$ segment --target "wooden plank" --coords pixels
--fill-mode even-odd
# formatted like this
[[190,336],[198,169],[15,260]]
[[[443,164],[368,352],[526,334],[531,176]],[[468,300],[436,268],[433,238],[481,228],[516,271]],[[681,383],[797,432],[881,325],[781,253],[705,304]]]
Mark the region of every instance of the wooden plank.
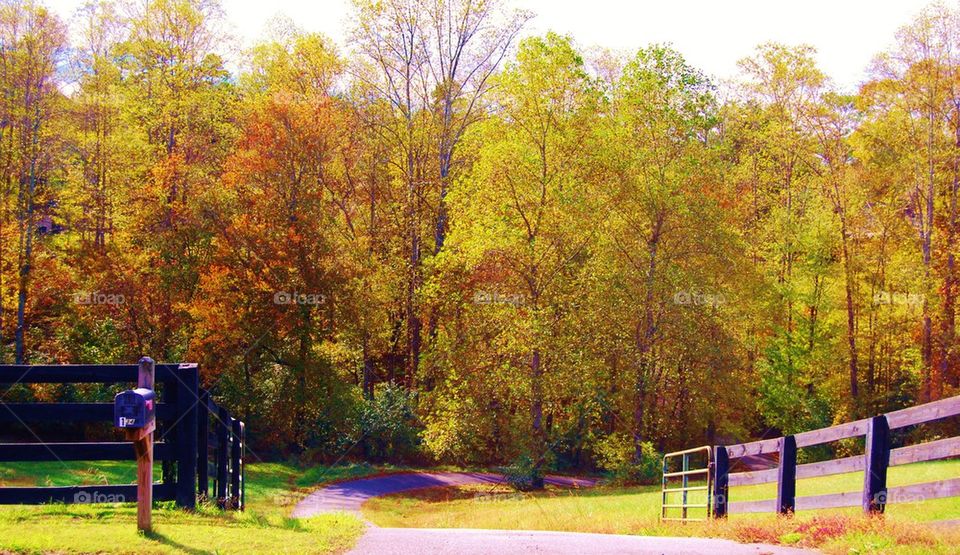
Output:
[[801,465],[797,467],[797,478],[809,478],[839,474],[863,471],[865,467],[865,461],[863,455],[859,455],[849,457]]
[[[114,415],[114,403],[0,403],[0,422],[90,422],[105,421],[112,422]],[[156,409],[157,420],[171,420],[176,418],[176,410],[174,406],[164,403],[158,403]]]
[[[953,437],[891,450],[890,457],[890,466],[907,464],[953,457],[960,457],[960,437]],[[809,463],[797,466],[797,479],[801,479],[863,471],[865,467],[865,458],[860,455],[814,463]],[[772,469],[758,471],[734,473],[729,474],[729,486],[741,486],[775,482],[777,478],[777,469]]]
[[[121,365],[0,365],[0,386],[21,383],[27,384],[32,383],[137,383],[139,366],[135,364]],[[159,382],[169,383],[177,378],[175,373],[186,367],[196,367],[196,364],[155,364],[155,379]]]
[[844,507],[861,506],[863,494],[859,491],[811,496],[796,497],[796,510],[809,510]]
[[908,426],[937,420],[960,414],[960,396],[956,396],[888,413],[886,415],[890,429],[896,429]]
[[841,424],[825,428],[795,434],[797,446],[799,448],[823,444],[848,438],[862,436],[867,433],[867,426],[870,419],[864,419],[853,422]]
[[886,502],[889,503],[898,503],[919,502],[931,499],[939,498],[960,496],[960,478],[954,478],[945,480],[888,488]]
[[[853,456],[840,459],[836,459],[820,462],[803,464],[796,467],[796,479],[801,479],[863,471],[865,465],[863,456]],[[766,470],[736,473],[730,474],[730,486],[741,486],[777,482],[778,469],[769,469]]]
[[[39,504],[51,502],[64,503],[96,503],[119,502],[136,502],[137,490],[136,485],[88,485],[86,486],[37,487],[8,487],[0,488],[0,505],[23,504]],[[174,499],[175,491],[173,487],[154,482],[152,490],[154,500],[169,501]]]
[[728,510],[730,514],[752,513],[772,513],[776,511],[776,500],[768,499],[769,500],[729,502],[728,505]]
[[890,466],[941,459],[960,456],[960,437],[954,437],[908,446],[892,450],[890,456]]
[[751,485],[776,482],[778,478],[778,469],[774,468],[765,470],[735,473],[729,474],[729,486],[738,486]]
[[[0,462],[79,461],[117,461],[136,460],[134,449],[130,442],[79,442],[77,443],[6,443],[0,444]],[[154,460],[174,460],[174,454],[168,445],[164,442],[155,444]]]
[[774,439],[763,440],[730,446],[727,447],[728,458],[738,458],[751,455],[756,455],[779,452],[783,438],[772,438]]

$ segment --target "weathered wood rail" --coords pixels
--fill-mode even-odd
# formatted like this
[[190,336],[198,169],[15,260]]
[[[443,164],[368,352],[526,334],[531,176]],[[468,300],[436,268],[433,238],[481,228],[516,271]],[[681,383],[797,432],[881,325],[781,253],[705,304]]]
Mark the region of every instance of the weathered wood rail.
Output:
[[[857,421],[788,436],[735,445],[714,447],[712,506],[712,516],[721,518],[730,513],[773,512],[788,514],[801,510],[861,506],[866,513],[882,513],[887,504],[946,497],[960,496],[960,478],[950,478],[939,481],[887,488],[887,467],[960,456],[960,437],[952,437],[891,449],[890,431],[960,415],[960,396],[957,396]],[[799,479],[855,472],[864,471],[864,485],[861,491],[797,497],[795,482]],[[797,449],[865,436],[865,454],[801,465],[796,462]],[[777,483],[777,498],[757,501],[730,501],[730,486]],[[730,473],[730,460],[738,458],[773,453],[779,454],[779,465],[774,469]]]
[[[155,364],[155,377],[160,400],[156,408],[157,428],[154,459],[163,464],[162,481],[153,485],[153,500],[175,501],[178,506],[193,509],[198,500],[209,497],[209,451],[212,446],[214,466],[217,470],[214,488],[216,502],[223,508],[243,509],[243,478],[244,425],[211,400],[209,393],[199,387],[199,372],[197,364]],[[0,365],[0,431],[4,425],[21,424],[38,440],[34,443],[0,443],[0,462],[85,461],[136,461],[134,450],[128,441],[102,442],[43,442],[28,425],[32,422],[90,423],[113,421],[114,403],[4,403],[9,390],[19,384],[105,384],[121,386],[136,384],[139,364],[122,365]],[[49,502],[86,503],[124,501],[131,502],[137,499],[136,485],[85,485],[54,487],[0,487],[0,504],[36,504]]]

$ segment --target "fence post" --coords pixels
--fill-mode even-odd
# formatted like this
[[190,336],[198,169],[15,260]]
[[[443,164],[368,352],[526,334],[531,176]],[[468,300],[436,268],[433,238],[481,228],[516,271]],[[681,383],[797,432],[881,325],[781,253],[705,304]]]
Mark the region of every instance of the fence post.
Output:
[[[245,511],[245,459],[241,458],[241,477],[240,500],[240,510]],[[240,425],[241,454],[246,448],[245,423],[241,420]]]
[[[124,431],[127,438],[133,440],[135,452],[137,457],[137,526],[139,531],[152,532],[153,478],[154,456],[154,442],[155,420],[151,420],[144,429],[129,429]],[[155,361],[148,357],[141,357],[138,366],[138,388],[154,390],[155,386]]]
[[728,453],[725,446],[714,446],[713,483],[712,516],[715,518],[726,518],[728,510],[729,466],[729,460]]
[[197,416],[199,400],[199,373],[196,365],[182,365],[177,370],[180,382],[177,402],[180,421],[177,425],[177,475],[176,502],[178,506],[192,510],[196,507],[197,489]]
[[782,438],[780,450],[780,461],[778,469],[778,476],[777,499],[776,504],[778,513],[788,515],[794,513],[795,509],[796,485],[796,462],[797,448],[794,436],[790,435]]
[[217,454],[216,461],[217,465],[216,480],[216,493],[218,508],[225,509],[228,495],[228,473],[229,451],[229,432],[227,423],[230,417],[228,411],[223,407],[219,407],[217,417],[216,427],[217,433]]
[[868,424],[866,436],[864,485],[862,502],[864,512],[868,514],[882,514],[885,508],[887,492],[886,481],[890,450],[890,438],[889,427],[886,416],[882,415],[871,418]]
[[180,398],[185,395],[183,388],[176,376],[166,373],[166,378],[163,382],[162,398],[165,403],[176,408],[177,412],[170,420],[158,421],[158,430],[156,434],[165,443],[170,455],[161,462],[162,481],[167,491],[176,491],[176,484],[177,480],[175,459],[177,455],[174,449],[179,444],[181,427],[176,423],[179,416]]
[[208,437],[209,431],[209,392],[206,390],[201,390],[200,401],[198,408],[198,425],[197,432],[198,446],[197,469],[198,491],[201,500],[206,500],[209,495],[209,482],[208,455],[209,441]]
[[243,461],[242,450],[243,450],[241,422],[231,417],[232,445],[231,452],[232,456],[231,467],[232,471],[231,480],[231,500],[230,505],[233,510],[240,510],[242,506],[241,497],[242,485]]

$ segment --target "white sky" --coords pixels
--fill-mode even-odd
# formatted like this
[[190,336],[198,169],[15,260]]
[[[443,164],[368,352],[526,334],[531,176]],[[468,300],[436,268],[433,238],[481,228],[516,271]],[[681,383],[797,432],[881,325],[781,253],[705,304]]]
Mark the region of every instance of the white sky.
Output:
[[[895,32],[927,4],[929,0],[537,0],[512,0],[513,4],[537,14],[527,31],[537,33],[552,30],[572,35],[582,47],[598,46],[630,51],[653,42],[669,42],[694,65],[714,77],[722,79],[736,76],[736,61],[749,55],[757,44],[773,40],[790,44],[807,43],[817,48],[820,67],[841,87],[852,89],[864,79],[865,71],[874,56],[892,45]],[[278,14],[289,16],[304,30],[324,32],[343,46],[345,39],[349,0],[221,0],[234,34],[247,46],[263,35],[265,23]],[[46,0],[47,5],[68,19],[83,0]]]

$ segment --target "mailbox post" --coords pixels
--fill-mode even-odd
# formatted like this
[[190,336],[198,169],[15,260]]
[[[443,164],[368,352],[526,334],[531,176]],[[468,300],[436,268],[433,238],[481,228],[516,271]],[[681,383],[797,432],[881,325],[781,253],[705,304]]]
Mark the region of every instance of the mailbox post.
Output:
[[139,361],[138,388],[122,392],[116,395],[114,408],[115,416],[115,427],[124,429],[126,438],[132,441],[137,458],[137,500],[138,504],[137,519],[138,530],[148,532],[152,530],[151,520],[153,475],[153,433],[156,428],[155,414],[156,410],[156,396],[154,391],[155,363],[150,357],[144,357]]

